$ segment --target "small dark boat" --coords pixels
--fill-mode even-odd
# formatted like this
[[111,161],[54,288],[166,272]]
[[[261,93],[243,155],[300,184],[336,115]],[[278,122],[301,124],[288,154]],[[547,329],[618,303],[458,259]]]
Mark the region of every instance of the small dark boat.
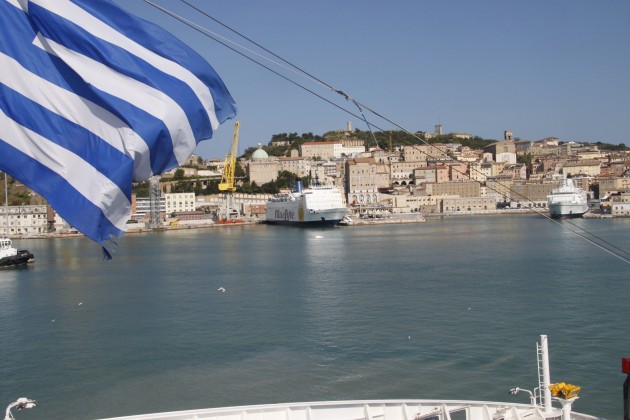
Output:
[[0,238],[0,268],[22,265],[30,262],[34,260],[34,255],[27,250],[18,250],[12,246],[12,241],[8,238]]

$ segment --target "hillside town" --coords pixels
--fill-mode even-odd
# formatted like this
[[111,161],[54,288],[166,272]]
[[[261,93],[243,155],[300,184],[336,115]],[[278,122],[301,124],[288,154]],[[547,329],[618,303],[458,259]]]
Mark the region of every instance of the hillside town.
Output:
[[[557,173],[572,178],[574,184],[588,192],[590,212],[584,217],[630,217],[630,152],[626,150],[600,150],[599,145],[549,138],[533,141],[514,138],[510,130],[503,131],[503,140],[491,143],[479,150],[461,144],[474,136],[464,133],[442,133],[442,125],[436,125],[433,133],[418,133],[418,144],[394,146],[372,145],[356,137],[350,121],[345,129],[331,132],[320,141],[306,141],[293,149],[288,139],[273,139],[264,147],[261,143],[249,157],[241,156],[238,161],[245,174],[237,178],[237,184],[247,181],[251,185],[263,185],[275,181],[283,173],[324,185],[333,185],[341,191],[349,216],[359,220],[386,220],[397,215],[420,214],[427,217],[451,215],[532,212],[547,212],[547,196],[558,186]],[[211,194],[196,194],[221,179],[226,162],[220,159],[206,161],[194,154],[185,165],[152,179],[147,190],[132,194],[132,215],[128,223],[129,230],[150,228],[184,226],[188,227],[264,221],[265,205],[272,194],[235,192]],[[33,192],[26,190],[21,197],[33,197],[36,203],[13,204],[1,209],[0,231],[11,236],[30,236],[71,233],[75,232],[55,211]],[[286,147],[287,156],[270,156],[265,149]],[[433,138],[449,138],[450,143],[428,143]],[[20,185],[14,181],[10,188],[20,190]]]

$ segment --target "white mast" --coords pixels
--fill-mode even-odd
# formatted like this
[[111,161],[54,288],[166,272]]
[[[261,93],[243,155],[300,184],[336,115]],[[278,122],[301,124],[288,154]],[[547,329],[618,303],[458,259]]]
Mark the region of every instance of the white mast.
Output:
[[547,336],[542,334],[540,337],[541,341],[540,346],[540,357],[542,364],[542,372],[543,376],[542,381],[542,387],[544,407],[546,412],[550,412],[552,408],[552,404],[550,386],[550,373],[549,358]]

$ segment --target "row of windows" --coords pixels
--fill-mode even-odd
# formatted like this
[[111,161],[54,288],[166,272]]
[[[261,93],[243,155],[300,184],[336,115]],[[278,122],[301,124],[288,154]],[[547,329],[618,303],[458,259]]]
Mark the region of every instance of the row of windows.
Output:
[[[483,206],[485,207],[483,209],[479,208],[474,208],[474,209],[470,207],[464,208],[457,207],[449,208],[448,207],[444,210],[447,212],[455,212],[470,211],[468,212],[475,210],[473,211],[482,210],[489,210],[487,206]],[[494,208],[495,207],[491,208],[494,209]]]
[[26,234],[43,233],[47,233],[47,229],[45,228],[39,227],[37,228],[31,228],[33,229],[27,228],[20,228],[14,229],[16,228],[11,228],[10,231],[11,234]]
[[28,215],[26,214],[22,215],[22,216],[18,214],[11,217],[18,218],[18,219],[22,217],[25,219],[32,218],[42,219],[40,218],[46,218],[47,216],[48,215],[38,214],[32,214]]
[[[45,225],[47,224],[47,220],[41,220],[36,223],[25,221],[11,221],[10,219],[9,224],[10,226],[14,226],[18,225],[22,226],[37,225]],[[6,222],[3,221],[0,225],[5,226],[6,226]]]

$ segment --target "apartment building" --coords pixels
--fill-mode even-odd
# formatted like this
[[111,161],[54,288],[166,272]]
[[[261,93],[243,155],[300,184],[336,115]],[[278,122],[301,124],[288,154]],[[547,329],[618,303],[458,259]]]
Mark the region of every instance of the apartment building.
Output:
[[474,180],[480,182],[485,182],[489,178],[498,176],[504,168],[504,163],[499,163],[491,161],[481,161],[479,162],[472,162],[469,164],[469,168],[468,172],[471,180]]
[[621,192],[623,193],[616,194],[611,197],[612,201],[611,206],[611,213],[613,217],[630,217],[630,192]]
[[458,198],[444,198],[442,201],[442,213],[460,213],[496,210],[496,201],[491,197],[462,197]]
[[431,186],[431,191],[433,196],[447,196],[470,197],[480,197],[481,193],[481,184],[476,181],[454,181],[452,182],[436,183]]
[[528,207],[543,208],[547,208],[547,197],[553,190],[559,186],[559,181],[531,182],[524,182],[514,182],[511,188],[512,192],[511,196],[511,200],[522,204]]
[[486,179],[486,195],[494,198],[498,202],[507,201],[511,201],[511,190],[514,183],[511,177],[507,176],[497,176]]
[[433,161],[439,160],[440,161],[449,159],[448,153],[448,146],[443,144],[426,145],[409,145],[403,146],[403,160],[410,162]]
[[450,168],[445,165],[430,165],[432,166],[423,167],[415,169],[413,174],[416,185],[423,183],[445,183],[449,181]]
[[[136,194],[132,194],[131,209],[132,214],[131,216],[131,220],[140,221],[146,218],[148,219],[150,214],[151,208],[151,199],[148,197],[137,197]],[[163,219],[166,213],[166,200],[164,195],[159,198],[159,207],[160,217]]]
[[336,157],[341,157],[342,143],[339,141],[333,141],[331,142],[307,142],[303,143],[300,147],[300,156],[305,158],[330,159]]
[[8,206],[8,208],[4,206],[0,207],[0,235],[6,234],[10,236],[17,235],[32,235],[43,234],[49,231],[48,214],[48,205],[24,205],[22,206]]
[[599,177],[599,196],[602,197],[609,196],[614,193],[623,192],[630,192],[630,177]]
[[346,186],[345,190],[347,195],[347,201],[349,205],[355,205],[376,204],[379,199],[378,187],[377,166],[375,159],[371,158],[361,158],[349,159],[346,163]]
[[468,164],[464,162],[453,161],[451,162],[447,162],[449,181],[470,180],[470,176],[469,171]]
[[392,185],[408,185],[415,180],[414,172],[418,168],[427,167],[427,161],[401,161],[399,162],[392,162],[390,166],[391,174],[390,172],[391,180]]
[[580,174],[591,176],[596,176],[600,175],[601,171],[600,170],[601,162],[597,160],[586,160],[582,161],[568,162],[562,164],[562,173],[568,176],[574,176]]
[[336,183],[339,178],[341,174],[338,170],[338,165],[333,161],[315,161],[310,168],[310,174],[314,180],[312,181],[318,180],[321,185],[334,185],[340,187]]
[[192,212],[196,210],[195,205],[195,193],[168,193],[164,195],[165,201],[165,210],[167,215],[177,212]]
[[312,169],[314,164],[313,160],[309,158],[299,157],[282,157],[278,159],[280,165],[280,169],[282,170],[291,172],[295,174],[299,177],[304,177],[308,176]]
[[525,164],[507,164],[500,173],[503,175],[510,176],[514,179],[527,180],[527,168]]

